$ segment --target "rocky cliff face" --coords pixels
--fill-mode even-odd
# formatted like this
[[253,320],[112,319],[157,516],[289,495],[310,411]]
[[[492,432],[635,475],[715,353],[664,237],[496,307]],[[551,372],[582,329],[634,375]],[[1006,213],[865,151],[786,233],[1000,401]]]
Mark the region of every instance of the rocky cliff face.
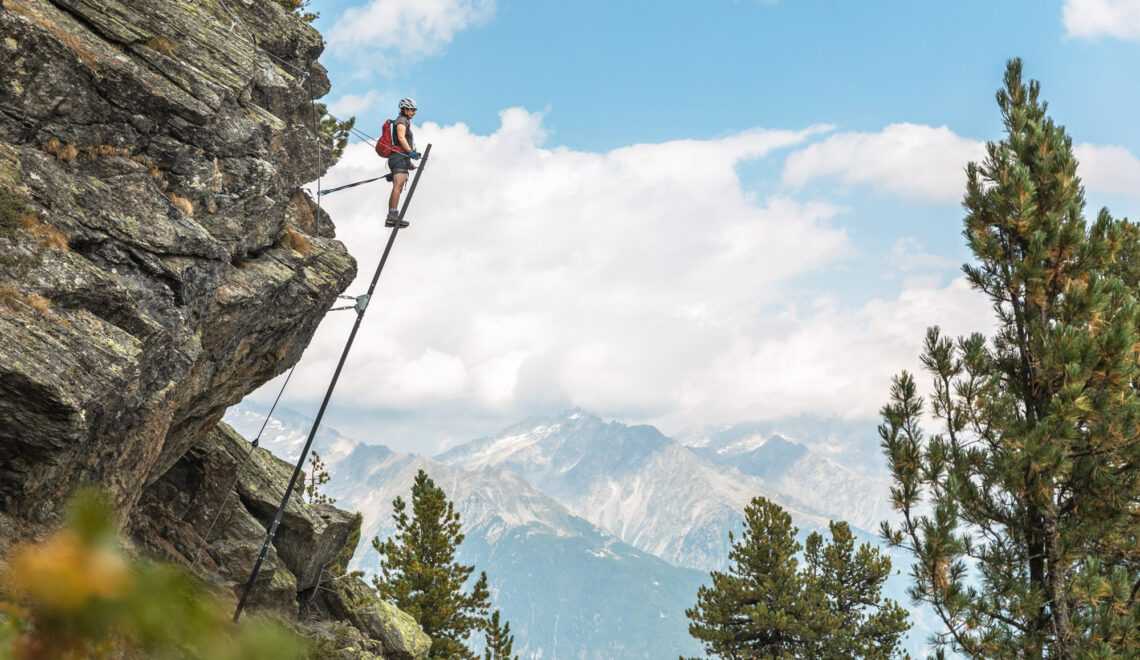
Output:
[[[294,468],[263,449],[256,448],[226,425],[221,423],[144,492],[134,510],[129,525],[130,538],[140,550],[193,570],[225,592],[239,594],[251,572]],[[272,611],[288,620],[299,620],[307,635],[321,638],[318,657],[383,658],[390,660],[422,660],[430,650],[431,640],[420,629],[413,617],[380,600],[361,578],[345,572],[360,535],[362,519],[330,505],[306,505],[303,497],[292,496],[248,601],[252,609]]]
[[[332,165],[332,145],[311,102],[328,92],[329,82],[317,59],[323,46],[320,34],[271,0],[0,0],[0,561],[11,543],[35,538],[53,526],[69,491],[79,484],[97,484],[111,493],[136,549],[184,565],[231,594],[244,586],[293,469],[218,423],[227,407],[298,360],[325,312],[355,276],[356,264],[334,237],[332,224],[299,187]],[[343,572],[360,529],[359,518],[330,506],[310,506],[293,497],[252,595],[251,606],[285,615],[321,641],[322,657],[423,658],[431,643],[411,617],[375,599],[361,580]]]
[[227,407],[298,360],[324,312],[355,276],[355,262],[333,237],[332,227],[298,186],[331,164],[331,139],[320,134],[311,100],[328,92],[329,80],[316,59],[322,48],[321,35],[269,0],[241,0],[178,2],[155,0],[2,0],[0,11],[0,447],[0,546],[37,535],[53,524],[68,490],[81,481],[108,488],[126,520],[148,484],[153,484],[214,427]]

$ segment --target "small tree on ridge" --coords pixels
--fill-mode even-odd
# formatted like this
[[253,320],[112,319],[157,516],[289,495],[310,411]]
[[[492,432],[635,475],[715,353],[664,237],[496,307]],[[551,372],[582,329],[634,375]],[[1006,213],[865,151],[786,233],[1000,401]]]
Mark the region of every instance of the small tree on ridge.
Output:
[[452,504],[424,471],[419,470],[412,488],[412,513],[408,514],[406,502],[398,496],[393,502],[396,533],[384,542],[375,537],[371,543],[380,555],[380,569],[373,581],[381,596],[414,617],[432,641],[429,658],[476,658],[464,641],[474,632],[482,629],[490,603],[486,574],[482,572],[469,593],[463,591],[464,584],[474,571],[474,566],[463,566],[455,560],[456,547],[464,540],[459,515]]
[[791,525],[791,518],[781,507],[762,497],[755,497],[745,511],[745,530],[738,542],[730,532],[729,572],[711,572],[712,585],[699,588],[697,606],[686,611],[691,635],[701,641],[707,653],[728,659],[754,659],[814,658],[823,660],[888,659],[905,657],[898,644],[909,626],[906,612],[894,602],[881,597],[881,589],[890,572],[890,559],[866,543],[856,550],[850,527],[841,521],[830,523],[831,542],[826,544],[819,533],[808,536],[802,571],[796,555],[806,547],[794,539],[798,530]]

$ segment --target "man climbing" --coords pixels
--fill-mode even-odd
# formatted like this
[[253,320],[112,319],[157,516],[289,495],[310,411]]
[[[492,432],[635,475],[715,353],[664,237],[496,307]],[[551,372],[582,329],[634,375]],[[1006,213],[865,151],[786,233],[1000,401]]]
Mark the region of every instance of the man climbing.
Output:
[[421,157],[415,150],[411,120],[418,109],[413,98],[405,98],[398,101],[399,115],[392,125],[392,143],[399,151],[394,150],[388,158],[388,164],[393,176],[392,180],[393,184],[389,202],[389,211],[384,226],[395,227],[398,221],[401,228],[408,226],[408,221],[400,221],[398,207],[401,194],[408,177],[408,171],[415,168],[410,161]]

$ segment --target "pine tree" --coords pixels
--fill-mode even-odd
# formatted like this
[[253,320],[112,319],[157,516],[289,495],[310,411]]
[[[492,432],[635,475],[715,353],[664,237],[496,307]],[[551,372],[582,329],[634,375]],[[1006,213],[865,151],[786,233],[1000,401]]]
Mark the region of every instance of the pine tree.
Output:
[[691,619],[690,634],[701,641],[707,653],[725,658],[775,659],[794,658],[844,659],[857,658],[882,659],[901,657],[897,642],[908,627],[906,613],[898,605],[881,597],[881,589],[890,571],[890,560],[865,543],[856,552],[849,525],[839,522],[830,524],[831,542],[825,545],[822,536],[815,532],[807,538],[802,571],[796,556],[805,547],[795,540],[798,530],[791,525],[791,518],[781,507],[762,497],[755,497],[745,511],[745,528],[739,542],[730,531],[729,572],[711,572],[712,585],[699,588],[697,605],[685,613]]
[[[881,597],[881,589],[891,573],[891,560],[869,544],[862,544],[856,551],[853,533],[846,522],[831,522],[829,526],[832,540],[825,546],[821,534],[813,533],[806,539],[804,552],[806,588],[812,644],[810,653],[803,657],[822,658],[856,658],[872,660],[900,657],[899,644],[902,636],[909,628],[906,611],[896,603]],[[834,634],[844,630],[847,634]]]
[[988,144],[984,162],[967,166],[965,237],[977,261],[964,269],[970,284],[991,299],[997,331],[989,342],[979,333],[953,341],[932,327],[927,333],[921,364],[934,380],[929,405],[940,431],[926,439],[920,425],[924,404],[909,373],[896,377],[880,430],[895,484],[891,494],[903,520],[882,530],[889,542],[914,554],[912,597],[933,607],[945,626],[934,642],[969,658],[1019,658],[1136,657],[1140,650],[1140,399],[1139,394],[1140,308],[1137,304],[1137,228],[1102,211],[1090,227],[1083,217],[1084,199],[1069,136],[1047,116],[1037,82],[1023,83],[1021,61],[1011,60],[997,98],[1006,129],[1005,140]]
[[500,611],[496,610],[487,622],[485,627],[486,643],[484,653],[484,660],[518,660],[518,655],[512,655],[514,638],[510,633],[510,623],[504,621],[500,624]]
[[464,584],[474,571],[474,567],[461,565],[455,559],[456,548],[464,540],[459,516],[444,492],[420,469],[412,486],[412,513],[409,517],[405,501],[398,496],[393,502],[396,534],[384,541],[374,537],[372,544],[380,555],[380,567],[374,583],[381,596],[413,616],[432,641],[429,658],[476,658],[464,642],[474,631],[481,629],[490,603],[486,574],[482,572],[469,593],[462,592]]
[[[314,450],[310,456],[310,475],[305,491],[309,504],[335,504],[336,498],[331,498],[320,492],[320,487],[329,482],[331,477],[327,471],[326,466],[320,457],[319,453]],[[301,481],[304,485],[305,478]]]

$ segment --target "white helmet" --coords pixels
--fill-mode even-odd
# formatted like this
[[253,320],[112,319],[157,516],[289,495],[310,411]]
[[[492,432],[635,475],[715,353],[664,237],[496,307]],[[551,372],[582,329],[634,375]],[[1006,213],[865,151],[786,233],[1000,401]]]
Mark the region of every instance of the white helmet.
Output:
[[415,100],[409,97],[408,98],[404,98],[399,101],[398,106],[399,110],[408,109],[417,109],[417,106]]

